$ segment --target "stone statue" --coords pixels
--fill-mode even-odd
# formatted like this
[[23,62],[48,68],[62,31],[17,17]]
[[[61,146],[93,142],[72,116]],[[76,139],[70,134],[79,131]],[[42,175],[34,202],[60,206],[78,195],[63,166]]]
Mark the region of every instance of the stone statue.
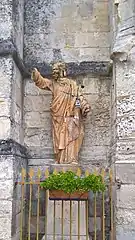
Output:
[[31,76],[35,83],[38,88],[48,90],[52,92],[52,102],[50,107],[52,118],[52,126],[53,138],[54,150],[56,161],[56,163],[61,164],[78,164],[78,156],[84,135],[83,117],[84,119],[90,110],[90,107],[88,103],[81,93],[80,89],[77,85],[76,82],[66,77],[66,68],[65,64],[60,62],[61,63],[55,63],[53,66],[52,80],[47,79],[42,77],[40,73],[37,69],[34,69]]

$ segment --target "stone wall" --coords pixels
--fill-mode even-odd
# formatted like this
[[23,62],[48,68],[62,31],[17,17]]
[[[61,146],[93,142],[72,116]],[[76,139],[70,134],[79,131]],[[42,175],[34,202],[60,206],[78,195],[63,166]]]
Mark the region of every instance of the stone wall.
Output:
[[0,190],[1,194],[0,201],[0,239],[19,239],[19,221],[21,201],[20,197],[21,193],[19,188],[19,194],[18,192],[18,188],[15,183],[20,176],[20,172],[22,167],[27,168],[26,149],[21,145],[20,145],[23,141],[23,129],[22,125],[23,123],[22,119],[23,107],[22,73],[19,66],[21,66],[21,60],[19,65],[18,59],[23,56],[23,0],[19,1],[20,0],[10,1],[5,0],[0,2],[0,27],[1,31],[0,36],[0,173]]
[[[68,67],[68,73],[80,84],[85,84],[84,93],[91,105],[92,110],[85,123],[85,137],[80,156],[80,161],[83,166],[96,165],[102,165],[106,166],[110,160],[110,140],[111,128],[110,113],[111,97],[110,93],[111,81],[109,74],[110,67],[109,52],[110,43],[109,38],[108,1],[91,0],[87,0],[81,2],[77,0],[71,1],[41,1],[21,0],[9,1],[5,0],[0,3],[0,27],[1,31],[0,42],[0,138],[0,152],[1,172],[4,171],[4,174],[0,176],[1,180],[0,187],[4,197],[0,202],[0,216],[2,220],[0,223],[0,239],[4,239],[19,238],[19,233],[18,224],[20,216],[20,188],[14,185],[20,174],[21,167],[27,168],[27,162],[26,157],[30,158],[28,164],[36,169],[40,166],[43,169],[50,164],[54,162],[52,145],[51,130],[51,121],[49,108],[51,99],[51,94],[37,89],[29,78],[29,69],[36,67],[45,75],[49,75],[51,69],[50,65],[54,61],[62,60],[66,62]],[[101,229],[101,216],[98,216],[99,228],[99,233]],[[25,145],[30,153],[26,155],[26,149],[21,144]],[[90,215],[90,221],[93,221],[93,215]],[[8,211],[2,211],[5,207]],[[26,68],[23,66],[25,62]]]
[[44,63],[48,64],[54,61],[62,60],[66,62],[72,62],[95,61],[100,62],[105,61],[109,61],[109,49],[110,45],[109,40],[109,29],[108,6],[108,1],[105,0],[101,1],[87,0],[83,1],[73,0],[69,1],[65,0],[63,1],[59,0],[55,1],[48,1],[27,0],[25,3],[25,18],[24,41],[24,57],[26,65],[31,68],[31,66],[37,66],[41,67]]
[[[68,70],[68,74],[72,76],[78,83],[85,85],[84,92],[92,107],[92,111],[85,123],[86,127],[86,132],[83,146],[80,157],[83,164],[89,164],[90,162],[94,164],[107,165],[109,158],[110,130],[110,78],[108,77],[109,71],[109,49],[110,45],[109,40],[109,28],[108,5],[108,1],[102,1],[86,0],[81,2],[77,0],[71,1],[33,1],[27,0],[24,6],[25,11],[24,18],[24,59],[25,63],[28,68],[36,67],[40,70],[41,74],[46,75],[50,74],[51,67],[51,63],[62,60],[67,63]],[[25,96],[24,103],[24,120],[25,136],[24,143],[29,149],[31,157],[29,160],[29,165],[47,165],[53,162],[53,155],[51,133],[51,121],[49,109],[51,98],[50,93],[39,90],[33,84],[30,79],[25,79],[24,85],[25,87],[24,92]],[[100,76],[101,73],[107,76]]]
[[134,185],[135,184],[134,177],[135,151],[135,119],[135,110],[134,106],[135,102],[135,83],[135,69],[134,71],[135,60],[134,56],[135,52],[135,39],[134,35],[135,29],[135,2],[131,0],[127,1],[118,1],[112,2],[112,8],[113,12],[112,17],[112,33],[113,37],[112,48],[112,58],[114,62],[113,80],[112,103],[112,112],[114,117],[112,119],[112,162],[114,163],[116,172],[116,181],[120,184],[116,192],[116,239],[121,240],[134,239],[135,237],[134,225],[135,221],[135,217],[133,199],[135,198]]

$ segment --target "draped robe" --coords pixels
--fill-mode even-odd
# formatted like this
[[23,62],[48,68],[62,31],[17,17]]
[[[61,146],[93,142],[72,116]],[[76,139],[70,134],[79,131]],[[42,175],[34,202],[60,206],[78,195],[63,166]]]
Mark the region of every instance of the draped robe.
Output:
[[[49,90],[52,92],[52,102],[50,107],[52,118],[52,127],[53,141],[55,157],[57,163],[63,163],[67,164],[72,163],[78,163],[78,156],[81,145],[83,140],[84,134],[84,128],[82,118],[82,114],[83,110],[88,103],[82,95],[78,91],[78,87],[75,81],[67,78],[62,78],[57,81],[44,78],[39,74],[35,82],[36,86],[42,89]],[[76,107],[76,99],[79,95],[80,103],[80,107]]]

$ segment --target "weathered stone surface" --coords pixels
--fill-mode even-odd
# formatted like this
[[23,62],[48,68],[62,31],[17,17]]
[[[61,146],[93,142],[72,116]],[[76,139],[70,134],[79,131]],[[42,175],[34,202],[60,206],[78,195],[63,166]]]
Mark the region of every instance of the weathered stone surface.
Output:
[[13,179],[9,179],[11,180],[5,180],[7,181],[1,180],[0,183],[0,190],[1,194],[0,199],[3,200],[3,199],[8,200],[12,200],[13,194]]
[[11,99],[9,98],[1,98],[0,102],[1,100],[0,105],[0,116],[3,117],[10,117],[10,113],[11,103]]
[[52,135],[51,131],[49,131],[43,128],[28,128],[27,130],[26,128],[25,135],[25,144],[28,146],[35,146],[48,147],[48,148],[52,147]]
[[50,96],[26,96],[24,99],[24,110],[27,112],[33,111],[34,112],[38,112],[49,111],[50,109],[51,102],[52,98],[51,94]]
[[117,219],[117,222],[118,226],[123,226],[124,229],[125,227],[128,231],[130,228],[131,232],[133,230],[134,232],[135,217],[135,210],[130,209],[126,209],[122,208],[123,209],[118,208],[120,209],[117,209],[117,217],[116,215]]
[[13,177],[13,158],[12,156],[8,156],[2,157],[4,156],[0,155],[0,173],[1,171],[0,177],[1,181],[3,179],[5,180],[14,178]]
[[12,155],[21,156],[25,158],[27,153],[27,151],[25,147],[10,139],[6,140],[1,140],[0,143],[0,155]]
[[120,118],[118,118],[117,123],[117,130],[118,136],[121,138],[119,139],[124,139],[125,137],[125,139],[129,137],[130,138],[134,138],[135,134],[135,115],[125,115]]
[[12,6],[11,4],[7,4],[3,5],[0,2],[0,10],[1,8],[0,15],[0,26],[1,32],[0,39],[3,40],[10,38],[11,38],[12,30]]
[[0,139],[5,139],[3,140],[10,138],[11,124],[11,122],[9,118],[7,117],[0,117]]
[[126,163],[122,163],[116,164],[116,178],[120,179],[120,181],[124,184],[134,184],[135,180],[135,163],[130,163],[130,159],[128,164],[128,162]]
[[40,89],[37,87],[35,85],[32,80],[31,80],[27,78],[25,79],[24,80],[24,92],[25,96],[28,95],[32,96],[43,95],[51,95],[51,92],[49,91],[45,91],[41,89]]
[[121,185],[121,187],[117,192],[117,207],[119,208],[128,209],[129,212],[129,209],[134,209],[135,193],[135,189],[134,185],[130,184],[131,185]]
[[116,239],[119,240],[131,240],[135,238],[135,231],[128,228],[129,227],[126,228],[122,226],[117,226],[116,231]]
[[109,145],[110,137],[110,132],[108,131],[108,127],[99,127],[101,128],[95,127],[94,129],[94,127],[88,130],[90,131],[86,132],[85,131],[84,143],[86,147],[90,146],[91,145]]
[[130,142],[130,138],[128,141],[128,139],[124,141],[123,139],[123,141],[119,141],[117,144],[117,153],[125,156],[125,157],[129,155],[135,155],[135,146],[134,137]]
[[41,128],[50,129],[51,127],[51,118],[50,113],[46,112],[27,112],[25,115],[25,126],[28,128]]
[[48,164],[48,160],[51,159],[51,160],[55,158],[54,157],[53,147],[48,147],[50,146],[46,147],[42,147],[38,148],[35,146],[36,147],[31,146],[33,147],[29,147],[29,155],[30,157],[28,158],[34,158],[34,159],[38,158],[39,160],[39,158],[43,159],[47,159],[46,160]]
[[11,221],[12,221],[10,217],[8,216],[5,218],[0,218],[0,239],[4,240],[5,239],[9,240],[10,238],[11,240]]
[[[134,76],[135,72],[134,66],[134,62],[127,61],[129,62],[123,62],[125,63],[118,62],[118,64],[116,66],[116,78],[120,80],[118,81],[117,86],[117,90],[116,88],[117,94],[117,98],[118,96],[120,101],[120,97],[130,97],[129,95],[133,93],[133,94],[135,93],[135,89],[134,84],[135,80]],[[127,83],[128,81],[128,85]],[[122,89],[121,87],[122,85]]]
[[17,50],[19,53],[22,59],[23,57],[23,36],[24,32],[23,28],[24,24],[24,0],[17,0],[13,2],[13,10],[12,8],[13,12],[13,40],[16,46],[17,46]]
[[[77,41],[75,39],[79,37],[79,41],[83,41],[78,43],[78,50],[83,48],[86,44],[91,48],[97,41],[96,48],[101,44],[105,48],[109,45],[107,44],[108,38],[108,33],[106,34],[108,22],[108,6],[109,5],[105,4],[103,9],[101,2],[94,3],[93,1],[90,3],[84,1],[79,4],[75,2],[62,2],[58,1],[43,5],[42,5],[41,1],[37,3],[28,1],[25,4],[25,58],[27,63],[31,61],[33,58],[39,62],[39,58],[43,59],[47,62],[51,62],[57,60],[63,60],[67,62],[71,61],[71,58],[75,62],[77,62],[79,57],[79,51],[72,50],[73,47],[76,46]],[[83,57],[84,61],[88,60],[97,59],[94,55],[94,51],[92,59],[91,56],[90,51],[87,57],[87,55]],[[37,50],[35,53],[32,49],[35,45]],[[101,54],[101,60],[105,59],[109,60],[108,56],[102,58]],[[103,38],[103,41],[99,41],[99,34],[101,39]],[[98,54],[95,48],[95,56]],[[95,31],[95,34],[91,33],[91,31]],[[88,40],[88,35],[92,36]],[[57,54],[55,49],[58,49]],[[87,24],[90,22],[91,20],[91,24]],[[87,39],[84,39],[85,35]],[[33,56],[31,59],[30,55]],[[34,18],[32,17],[34,13]],[[81,34],[83,36],[81,39]],[[81,56],[79,61],[81,61]],[[44,37],[46,33],[46,37]],[[94,41],[92,40],[94,37]],[[44,44],[41,43],[44,42]]]
[[0,220],[1,218],[1,217],[5,216],[6,217],[12,217],[12,201],[5,200],[1,200],[0,205]]
[[28,159],[28,163],[29,167],[34,167],[35,170],[35,167],[33,166],[41,167],[45,165],[47,166],[45,167],[49,166],[49,165],[54,163],[54,159],[52,159],[46,158],[48,159],[44,158],[46,159],[42,158],[30,158],[32,159]]
[[2,57],[4,58],[0,58],[0,98],[7,98],[11,97],[11,84],[12,74],[12,70],[13,62],[11,57],[7,58],[9,57]]
[[10,57],[11,55],[19,69],[23,76],[30,76],[30,74],[28,70],[25,66],[18,52],[17,48],[13,42],[14,41],[7,39],[9,40],[6,40],[0,41],[0,56],[4,57],[9,55]]

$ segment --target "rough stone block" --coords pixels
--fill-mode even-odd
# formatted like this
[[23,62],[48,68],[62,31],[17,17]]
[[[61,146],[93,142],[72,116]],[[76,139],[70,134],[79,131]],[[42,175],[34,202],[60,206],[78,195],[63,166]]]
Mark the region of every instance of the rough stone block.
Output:
[[110,57],[109,48],[108,46],[104,48],[100,46],[99,48],[97,44],[97,47],[95,42],[95,46],[93,43],[94,46],[90,48],[90,45],[89,48],[87,44],[86,48],[84,43],[84,47],[80,48],[80,52],[79,59],[80,63],[82,61],[109,61]]
[[[60,32],[68,33],[73,34],[74,34],[79,31],[82,31],[82,25],[81,21],[80,21],[77,19],[70,16],[71,17],[67,16],[63,18],[59,18],[53,19],[52,24],[53,22],[52,26],[53,24],[54,28],[52,31],[53,33],[53,31],[61,33]],[[70,10],[71,12],[71,7]]]
[[86,147],[92,146],[95,145],[109,145],[110,139],[110,132],[108,131],[108,127],[104,127],[96,128],[98,127],[94,127],[90,129],[89,129],[87,133],[85,130],[84,142],[83,142]]
[[15,121],[14,124],[11,130],[11,136],[13,140],[21,144],[25,143],[24,142],[24,130],[22,126],[22,124],[17,124]]
[[0,177],[1,181],[3,178],[3,180],[12,179],[13,177],[13,160],[12,156],[2,156],[1,154],[0,159],[0,173],[1,171]]
[[36,166],[40,166],[39,167],[41,166],[45,166],[43,165],[49,166],[49,165],[54,163],[54,159],[48,159],[50,158],[46,159],[42,158],[43,159],[33,158],[31,159],[29,159],[28,162],[29,167],[32,166],[30,167],[34,166],[32,167]]
[[103,96],[110,95],[111,85],[111,79],[107,77],[101,77],[93,76],[89,74],[88,75],[82,76],[78,76],[77,75],[76,80],[79,85],[83,85],[85,87],[82,90],[83,93],[86,94],[94,94],[92,95],[98,94],[103,95],[101,94],[105,95]]
[[21,127],[22,121],[22,109],[18,106],[17,102],[14,102],[13,100],[12,105],[12,116],[16,124],[20,125]]
[[36,87],[32,80],[28,79],[24,79],[24,91],[25,95],[35,95],[33,96],[42,95],[51,95],[51,92],[50,91],[46,91],[38,88],[39,87]]
[[16,1],[13,6],[14,6],[13,9],[13,27],[14,25],[13,32],[13,40],[16,45],[18,51],[22,59],[23,57],[23,40],[24,28],[23,30],[24,22],[24,1]]
[[135,231],[133,230],[128,229],[128,227],[126,228],[121,225],[118,225],[116,229],[116,240],[131,240],[135,238]]
[[[97,14],[99,15],[96,15],[96,18],[93,17],[91,21],[91,23],[90,25],[88,19],[83,18],[82,20],[81,31],[84,32],[95,32],[95,30],[99,32],[102,31],[100,32],[104,31],[102,32],[108,32],[109,30],[109,26],[107,17],[109,16],[107,14],[101,15]],[[104,6],[103,3],[102,6]],[[102,22],[101,20],[102,18]]]
[[121,17],[121,21],[124,21],[128,19],[129,18],[133,17],[134,15],[134,10],[133,12],[134,6],[134,1],[132,0],[130,0],[128,3],[124,1],[119,4],[118,9]]
[[[98,94],[98,97],[93,104],[93,105],[91,110],[93,111],[89,115],[85,122],[85,127],[87,128],[91,128],[90,123],[90,119],[93,126],[98,127],[110,126],[110,96],[99,96]],[[90,102],[91,104],[92,94],[91,96],[87,95],[88,102]]]
[[108,48],[109,46],[109,44],[108,33],[104,33],[96,32],[97,33],[92,34],[94,33],[82,33],[76,34],[75,39],[75,47],[81,47],[79,48],[88,47],[104,47]]
[[119,96],[117,99],[117,115],[118,117],[122,117],[125,113],[125,115],[131,113],[129,114],[134,115],[135,107],[135,96],[133,95],[127,95],[123,96]]
[[121,163],[117,164],[117,162],[115,167],[116,171],[116,178],[120,179],[120,182],[121,180],[123,184],[134,184],[135,180],[135,163]]
[[73,62],[77,62],[78,60],[81,61],[80,56],[80,49],[78,48],[73,48],[69,45],[70,41],[66,41],[66,44],[64,49],[62,49],[61,54],[61,56],[59,60],[64,59],[62,60],[68,63]]
[[118,117],[117,120],[117,133],[119,138],[122,139],[133,138],[134,140],[135,134],[135,115],[123,115],[122,117]]
[[11,103],[11,99],[9,98],[1,98],[0,101],[0,117],[10,117],[10,113]]
[[23,81],[21,73],[15,62],[13,62],[13,70],[15,71],[13,71],[14,85],[17,87],[19,87],[17,88],[21,90],[22,88],[22,83]]
[[135,210],[130,209],[126,209],[122,208],[123,209],[118,208],[117,210],[116,219],[117,226],[121,226],[129,231],[130,229],[130,231],[134,231],[135,221]]
[[126,157],[127,156],[129,156],[129,159],[131,154],[134,155],[135,155],[135,141],[133,138],[131,142],[129,138],[129,141],[127,138],[124,142],[124,140],[119,140],[117,143],[117,153],[122,155]]
[[7,217],[12,218],[12,201],[5,200],[1,200],[0,203],[0,219],[3,217]]
[[7,181],[1,180],[0,183],[0,190],[1,194],[0,199],[11,200],[12,200],[13,194],[13,179],[9,180],[5,180]]
[[0,99],[1,97],[3,98],[7,98],[11,97],[11,86],[12,70],[13,62],[11,58],[12,57],[4,57],[0,59]]
[[54,159],[54,155],[53,148],[51,147],[43,147],[37,148],[36,146],[34,147],[29,147],[30,154],[31,158],[37,158],[46,159],[46,160],[48,164],[48,160],[53,159]]
[[117,207],[119,208],[128,209],[132,209],[134,208],[135,194],[135,189],[134,185],[133,185],[129,184],[131,185],[121,185],[121,187],[118,191],[117,189]]
[[12,219],[11,218],[7,216],[6,218],[0,218],[0,239],[3,240],[7,239],[7,240],[11,239],[11,223]]
[[10,138],[11,124],[11,123],[10,119],[5,117],[1,117],[0,120],[0,139],[6,139]]
[[41,146],[41,148],[44,147],[48,147],[48,148],[52,147],[52,132],[44,129],[42,128],[27,128],[25,131],[25,140],[24,140],[26,145],[29,146]]
[[0,10],[1,8],[0,15],[0,24],[1,34],[0,38],[3,40],[10,38],[11,38],[12,30],[12,6],[10,4],[8,5],[9,4],[0,6],[1,7]]
[[27,113],[28,110],[28,112],[33,111],[33,112],[35,111],[39,112],[48,111],[50,110],[50,106],[52,98],[52,96],[50,95],[46,96],[48,95],[44,96],[43,95],[39,96],[26,96],[24,99],[24,109]]
[[48,130],[51,128],[51,118],[50,113],[46,112],[45,113],[35,112],[27,112],[25,115],[25,126],[28,128],[44,128]]
[[[119,79],[119,81],[117,81],[117,87],[116,89],[117,97],[127,96],[132,94],[133,93],[134,95],[135,89],[135,83],[134,85],[135,81],[134,75],[135,73],[134,64],[130,62],[124,63],[119,62],[118,64],[117,62],[116,69],[116,79]],[[128,85],[127,83],[128,81]]]

